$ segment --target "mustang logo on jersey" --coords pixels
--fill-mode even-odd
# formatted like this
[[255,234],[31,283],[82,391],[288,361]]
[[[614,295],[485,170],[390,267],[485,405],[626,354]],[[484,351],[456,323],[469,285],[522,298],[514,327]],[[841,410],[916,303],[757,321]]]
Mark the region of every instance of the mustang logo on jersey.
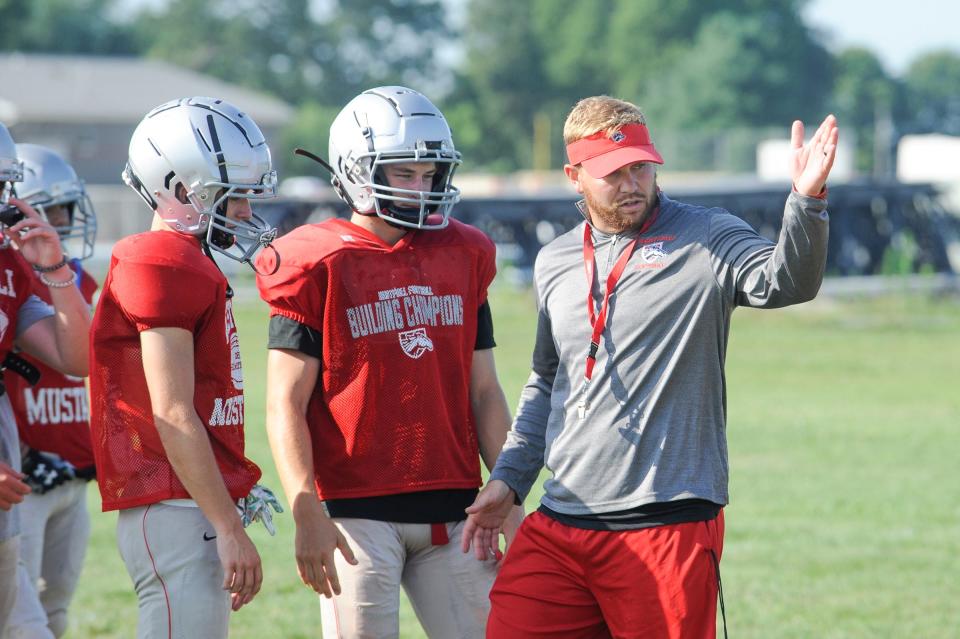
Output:
[[[240,394],[229,397],[216,397],[208,423],[209,427],[228,426],[244,426],[244,396]],[[230,361],[231,381],[234,389],[243,391],[243,373],[238,334],[232,310],[232,300],[227,298],[225,306],[225,334],[226,342],[230,348]]]
[[[346,308],[346,319],[353,339],[391,331],[401,331],[421,326],[462,326],[464,321],[464,301],[460,294],[436,295],[429,286],[412,285],[378,291],[378,301]],[[432,343],[424,328],[419,331],[408,330],[400,334],[400,342],[404,352],[413,357],[420,357],[425,349],[432,350]],[[412,355],[419,347],[407,350],[404,335],[409,335],[410,341],[422,336],[422,347],[417,355]]]
[[221,426],[242,426],[244,423],[244,395],[237,395],[225,399],[220,397],[216,398],[210,419],[208,421],[208,425],[212,427]]
[[87,422],[89,418],[86,387],[78,387],[54,388],[25,388],[23,392],[27,414],[27,421],[34,425],[46,425],[67,424],[75,422]]
[[405,354],[414,359],[420,358],[426,350],[433,351],[434,349],[432,340],[427,336],[426,329],[422,328],[412,330],[399,333],[400,344]]
[[5,273],[5,283],[0,283],[0,295],[16,298],[17,296],[16,290],[14,284],[13,277],[14,271],[8,268],[9,269],[4,269]]
[[234,318],[232,311],[232,300],[227,299],[225,310],[225,327],[227,344],[231,347],[231,377],[234,388],[238,390],[243,390],[243,374],[239,339]]

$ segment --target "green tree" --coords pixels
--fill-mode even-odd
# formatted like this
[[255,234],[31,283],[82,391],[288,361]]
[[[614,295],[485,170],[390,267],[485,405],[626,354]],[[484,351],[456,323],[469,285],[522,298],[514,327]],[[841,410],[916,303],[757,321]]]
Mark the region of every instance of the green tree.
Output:
[[941,133],[960,136],[960,55],[951,51],[936,51],[924,55],[912,63],[903,78],[907,96],[907,101],[912,118],[908,125],[911,131],[921,133]]
[[[565,116],[575,101],[587,95],[608,92],[610,75],[604,46],[599,46],[609,29],[609,15],[616,0],[598,0],[590,4],[571,0],[532,0],[526,3],[507,0],[474,0],[470,3],[463,39],[466,49],[465,63],[459,71],[455,92],[446,100],[445,112],[454,129],[455,140],[471,167],[481,166],[495,170],[509,170],[533,166],[534,144],[547,146],[554,167],[563,161],[564,151],[561,134]],[[534,122],[549,123],[548,133]],[[549,140],[534,140],[537,130]]]
[[[138,34],[147,55],[218,77],[227,81],[272,93],[292,102],[298,102],[306,97],[310,86],[323,81],[323,73],[317,68],[315,43],[325,40],[325,30],[311,23],[307,0],[291,0],[276,3],[263,0],[173,0],[166,4],[141,12],[136,19]],[[177,25],[177,28],[158,28],[158,25]]]
[[[511,0],[475,0],[469,4],[467,23],[463,37],[466,49],[465,63],[458,80],[458,87],[447,103],[457,106],[445,110],[453,129],[456,143],[461,150],[470,150],[465,156],[470,165],[506,170],[529,164],[533,112],[548,94],[549,85],[542,71],[542,52],[535,37],[530,4]],[[476,140],[475,146],[467,142]]]
[[[312,12],[310,0],[172,0],[168,4],[141,13],[137,20],[139,33],[148,54],[234,82],[276,94],[291,103],[312,102],[329,105],[342,104],[364,89],[383,84],[409,84],[417,87],[430,82],[440,71],[437,48],[448,33],[440,0],[409,0],[332,2],[320,16]],[[157,24],[176,24],[178,28],[158,29]]]
[[[284,147],[302,146],[326,157],[328,126],[343,104],[363,90],[383,84],[405,84],[428,92],[443,72],[438,50],[448,33],[441,0],[356,0],[328,3],[322,13],[314,13],[310,0],[172,0],[166,4],[140,13],[136,20],[141,43],[149,55],[275,95],[298,107],[298,114],[283,133]],[[290,172],[320,175],[324,172],[315,162],[297,158],[289,166]],[[179,25],[175,28],[158,29],[156,25]]]
[[472,158],[491,167],[510,168],[529,167],[532,123],[537,114],[548,114],[558,141],[564,116],[575,101],[590,94],[608,93],[633,101],[645,110],[659,136],[684,132],[722,132],[745,127],[787,126],[795,117],[808,120],[822,116],[832,77],[831,57],[800,17],[801,0],[782,0],[772,3],[759,0],[599,0],[593,3],[539,0],[471,0],[464,37],[468,54],[452,102],[474,122],[483,123],[483,148],[466,147]]
[[852,48],[841,52],[835,61],[837,73],[830,102],[845,130],[853,134],[855,141],[855,166],[860,172],[869,173],[874,169],[875,151],[875,132],[884,119],[893,114],[896,108],[899,89],[897,82],[886,73],[876,55],[865,48]]
[[380,85],[400,84],[429,93],[436,89],[446,71],[446,66],[440,58],[442,45],[447,42],[451,34],[442,0],[345,0],[335,3],[328,20],[324,23],[335,46],[335,58],[331,67],[326,68],[331,78],[323,86],[323,96],[313,96],[327,103],[342,104],[363,90]]
[[[282,148],[290,152],[298,146],[327,159],[329,138],[329,126],[340,110],[341,106],[328,106],[312,101],[300,104],[293,122],[284,129],[282,136]],[[312,175],[326,179],[331,176],[320,165],[312,160],[299,156],[285,157],[286,173],[293,175]]]
[[717,131],[736,126],[783,126],[796,118],[812,119],[820,115],[832,80],[831,56],[803,23],[799,12],[800,2],[786,0],[774,3],[742,1],[674,2],[657,0],[648,2],[623,2],[610,39],[612,60],[618,68],[616,92],[645,106],[653,122],[661,128]]
[[7,51],[62,53],[104,54],[109,55],[137,53],[137,46],[132,27],[114,18],[120,1],[113,0],[0,0],[0,49]]

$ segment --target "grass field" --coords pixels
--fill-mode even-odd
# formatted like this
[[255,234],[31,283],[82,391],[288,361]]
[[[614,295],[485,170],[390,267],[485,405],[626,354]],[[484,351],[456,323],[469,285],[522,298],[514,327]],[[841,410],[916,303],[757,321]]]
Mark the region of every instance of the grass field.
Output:
[[[722,569],[730,635],[737,638],[952,638],[960,636],[960,396],[960,301],[927,299],[905,295],[875,300],[848,301],[820,300],[800,308],[769,312],[742,310],[735,312],[728,363],[728,431],[732,480]],[[298,582],[292,554],[293,523],[287,514],[277,517],[278,535],[271,539],[261,527],[251,533],[264,559],[265,585],[257,600],[231,618],[231,638],[319,638],[319,609],[315,596]],[[90,487],[93,534],[82,579],[72,610],[72,638],[135,636],[136,600],[114,543],[115,514],[100,514],[98,492]],[[247,396],[246,412],[249,455],[263,467],[266,483],[280,491],[263,427],[265,308],[244,290],[237,307],[244,356]],[[500,288],[493,295],[499,374],[512,408],[527,375],[534,321],[530,294]],[[409,606],[404,605],[402,637],[423,637]],[[526,506],[534,508],[539,494],[536,490]]]

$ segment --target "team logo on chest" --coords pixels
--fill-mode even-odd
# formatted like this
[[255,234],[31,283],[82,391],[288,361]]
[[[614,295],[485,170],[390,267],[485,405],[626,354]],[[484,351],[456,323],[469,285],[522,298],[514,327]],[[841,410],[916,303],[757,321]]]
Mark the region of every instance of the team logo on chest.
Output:
[[458,294],[436,294],[430,286],[409,285],[376,291],[376,301],[347,308],[346,319],[350,337],[358,339],[383,333],[396,332],[401,349],[408,356],[414,359],[422,357],[425,352],[434,350],[434,344],[427,332],[427,327],[463,326],[464,320],[464,298]]
[[434,346],[432,341],[428,336],[424,327],[399,333],[399,341],[404,353],[408,356],[414,359],[418,359],[427,351],[434,351]]
[[642,246],[641,251],[641,257],[644,262],[649,263],[653,263],[659,261],[667,255],[667,254],[663,247],[664,243],[661,241]]

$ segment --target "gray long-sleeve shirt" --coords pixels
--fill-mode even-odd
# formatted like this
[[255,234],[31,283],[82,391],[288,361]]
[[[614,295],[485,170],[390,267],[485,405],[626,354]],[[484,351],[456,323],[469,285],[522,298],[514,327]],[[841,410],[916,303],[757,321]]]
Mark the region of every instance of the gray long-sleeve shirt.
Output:
[[[20,453],[18,431],[9,398],[5,393],[0,398],[0,460],[19,472],[20,469]],[[18,338],[30,327],[35,323],[54,314],[53,308],[41,299],[35,295],[31,295],[17,311],[17,325],[16,329]],[[0,542],[7,540],[19,533],[19,517],[18,510],[15,506],[11,511],[0,511]]]
[[[532,373],[521,395],[515,422],[490,478],[505,481],[522,499],[527,495],[544,464],[554,477],[546,481],[542,503],[552,510],[571,515],[587,515],[688,498],[727,504],[726,390],[724,368],[731,313],[737,305],[774,309],[814,298],[822,280],[827,248],[828,224],[825,201],[792,193],[787,199],[781,233],[776,245],[758,235],[748,224],[722,209],[687,205],[660,195],[660,215],[640,238],[612,296],[591,384],[584,394],[584,374],[591,333],[587,307],[588,290],[584,265],[582,223],[542,249],[536,261],[534,278],[539,311]],[[597,264],[590,294],[598,310],[608,275],[632,235],[608,235],[592,229]],[[577,407],[582,398],[589,405],[582,420]]]

